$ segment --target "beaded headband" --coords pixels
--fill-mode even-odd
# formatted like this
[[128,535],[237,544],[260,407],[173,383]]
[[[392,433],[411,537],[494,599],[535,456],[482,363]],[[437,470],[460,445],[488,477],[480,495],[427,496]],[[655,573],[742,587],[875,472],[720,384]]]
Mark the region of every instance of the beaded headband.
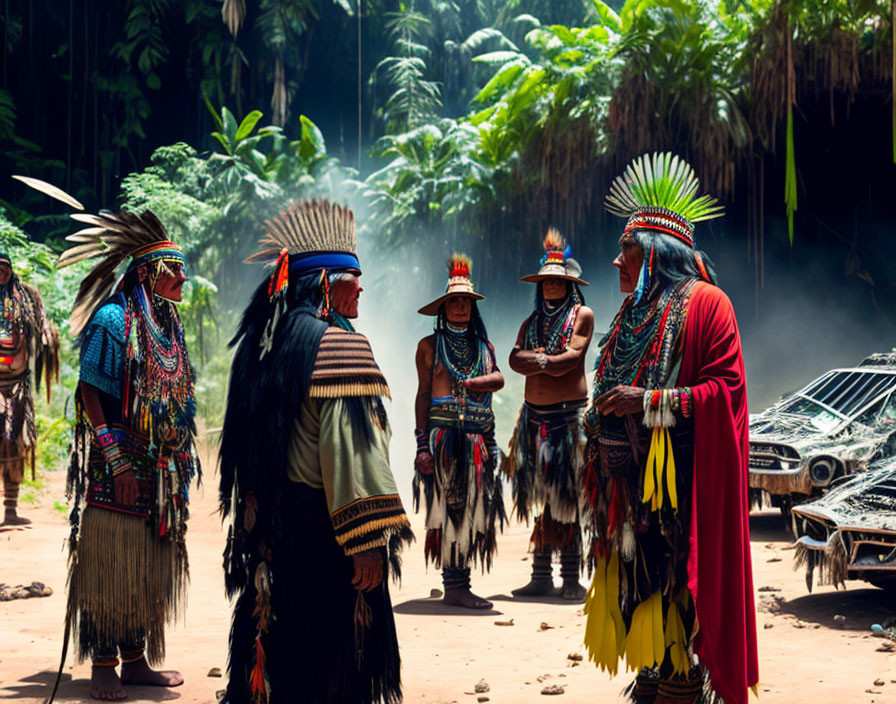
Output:
[[657,231],[675,237],[689,246],[694,248],[694,241],[693,237],[694,227],[692,223],[669,209],[657,206],[648,206],[630,216],[624,230],[623,235],[638,229],[645,229]]
[[172,260],[184,263],[185,259],[180,246],[170,241],[159,241],[161,242],[152,243],[135,251],[132,255],[132,261],[129,268],[133,269],[151,262],[159,260]]
[[694,244],[694,223],[720,217],[724,211],[715,198],[705,194],[698,197],[699,181],[690,165],[679,157],[668,152],[642,155],[627,166],[623,174],[614,180],[605,199],[605,207],[612,214],[627,218],[625,233],[638,229],[653,230],[673,237],[693,248]]

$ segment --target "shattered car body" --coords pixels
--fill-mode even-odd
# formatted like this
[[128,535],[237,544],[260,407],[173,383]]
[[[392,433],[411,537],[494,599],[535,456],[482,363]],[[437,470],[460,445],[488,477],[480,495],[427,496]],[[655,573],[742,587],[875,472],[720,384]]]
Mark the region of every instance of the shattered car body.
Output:
[[896,588],[896,458],[890,458],[875,464],[862,474],[844,481],[820,499],[794,507],[792,512],[794,533],[797,537],[795,568],[805,564],[807,586],[811,592],[814,572],[818,570],[818,584],[844,585],[846,579],[862,579],[881,587]]
[[751,417],[749,484],[755,498],[760,492],[769,498],[771,503],[786,512],[791,506],[824,494],[837,479],[864,471],[870,463],[882,458],[896,455],[896,352],[872,355],[856,367],[829,371],[802,389],[786,397],[759,415]]

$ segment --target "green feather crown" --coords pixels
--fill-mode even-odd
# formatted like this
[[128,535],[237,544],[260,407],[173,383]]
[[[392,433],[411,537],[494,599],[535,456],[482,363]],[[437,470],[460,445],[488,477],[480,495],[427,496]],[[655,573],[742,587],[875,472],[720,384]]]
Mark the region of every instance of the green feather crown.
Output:
[[615,179],[605,200],[605,207],[610,213],[623,217],[632,217],[647,208],[663,208],[692,223],[723,216],[723,208],[716,199],[708,195],[697,196],[699,181],[690,165],[678,156],[667,152],[641,155],[628,166],[623,174]]

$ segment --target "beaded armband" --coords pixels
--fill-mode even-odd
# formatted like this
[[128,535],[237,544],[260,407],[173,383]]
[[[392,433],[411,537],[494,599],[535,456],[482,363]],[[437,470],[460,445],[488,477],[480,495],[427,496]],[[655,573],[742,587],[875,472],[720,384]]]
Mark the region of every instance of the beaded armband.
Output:
[[646,390],[643,398],[644,424],[649,427],[670,427],[675,425],[676,417],[690,418],[692,411],[692,393],[690,387],[676,387],[671,389],[664,389]]
[[95,437],[105,459],[111,470],[113,478],[127,471],[132,470],[132,465],[121,451],[115,434],[105,425],[100,425],[95,428]]
[[426,453],[430,453],[428,433],[425,430],[415,429],[415,435],[417,448],[416,450],[417,454]]

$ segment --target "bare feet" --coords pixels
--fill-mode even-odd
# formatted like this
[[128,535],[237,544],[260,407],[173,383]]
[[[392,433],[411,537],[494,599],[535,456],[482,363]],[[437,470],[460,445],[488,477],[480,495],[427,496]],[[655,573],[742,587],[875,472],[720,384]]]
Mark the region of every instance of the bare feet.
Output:
[[528,584],[520,588],[511,591],[514,596],[530,597],[545,596],[551,596],[555,595],[555,590],[552,579],[533,578]]
[[117,701],[125,699],[128,696],[114,667],[104,666],[100,667],[92,666],[90,693],[91,697],[98,700],[109,701]]
[[5,513],[5,519],[2,525],[7,526],[21,526],[28,525],[32,523],[30,519],[17,515],[16,510],[7,510]]
[[136,661],[122,664],[121,675],[121,682],[125,684],[170,687],[175,687],[184,683],[184,677],[177,671],[160,670],[156,671],[150,668],[144,657]]
[[457,606],[470,609],[481,610],[491,609],[493,605],[491,602],[472,593],[470,589],[461,587],[461,588],[446,589],[444,594],[443,601],[446,605]]

